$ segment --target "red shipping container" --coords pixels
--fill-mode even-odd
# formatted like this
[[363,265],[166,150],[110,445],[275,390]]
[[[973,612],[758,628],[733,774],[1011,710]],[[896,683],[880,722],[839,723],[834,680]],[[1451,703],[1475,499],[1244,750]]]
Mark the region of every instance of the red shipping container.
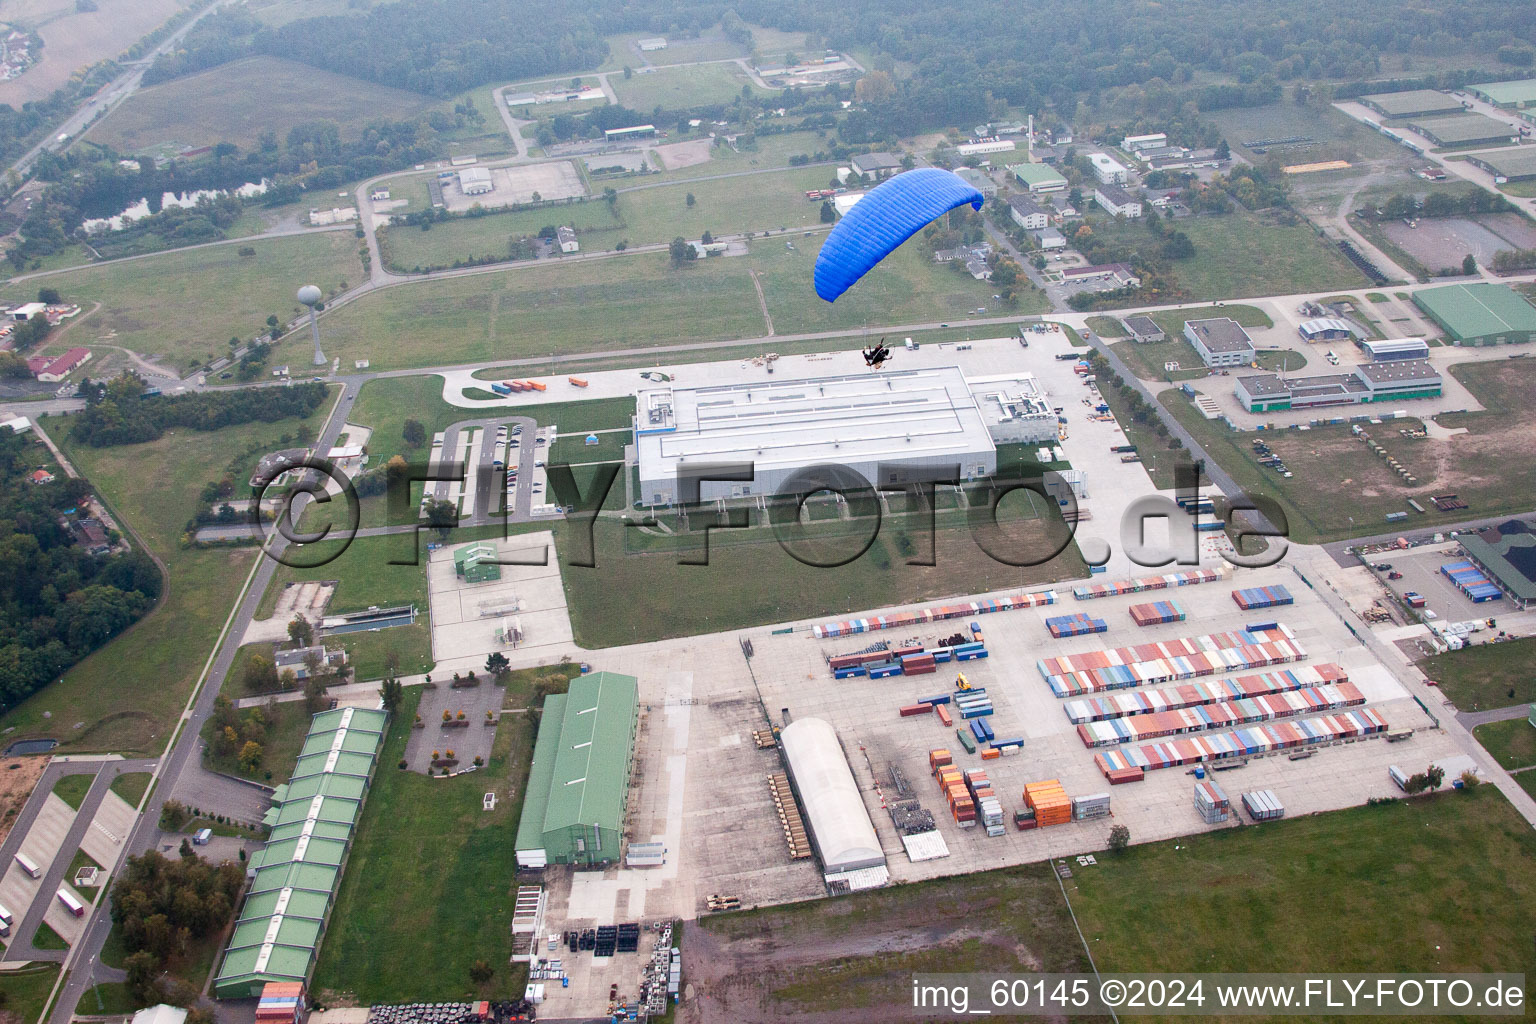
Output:
[[931,712],[934,706],[929,704],[919,704],[901,707],[899,711],[901,717],[911,717]]

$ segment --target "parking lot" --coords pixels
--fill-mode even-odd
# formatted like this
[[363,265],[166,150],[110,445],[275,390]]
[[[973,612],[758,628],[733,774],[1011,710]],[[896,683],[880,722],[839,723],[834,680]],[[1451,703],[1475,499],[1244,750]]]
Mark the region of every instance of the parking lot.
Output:
[[[1505,599],[1475,603],[1439,571],[1441,565],[1465,560],[1466,556],[1454,541],[1448,539],[1445,543],[1370,555],[1368,560],[1374,565],[1391,565],[1391,570],[1377,573],[1379,580],[1397,596],[1413,591],[1426,598],[1426,611],[1433,613],[1431,621],[1439,625],[1472,620],[1496,619],[1497,629],[1523,636],[1536,634],[1536,611],[1518,611]],[[1388,572],[1402,573],[1400,580],[1388,579]]]

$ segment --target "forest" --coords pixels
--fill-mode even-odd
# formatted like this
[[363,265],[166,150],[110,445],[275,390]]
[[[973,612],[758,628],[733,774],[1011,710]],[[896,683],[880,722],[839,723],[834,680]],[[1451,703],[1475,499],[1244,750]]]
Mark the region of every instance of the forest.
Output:
[[281,387],[195,392],[166,396],[145,396],[143,379],[126,372],[109,382],[83,380],[79,389],[88,404],[71,425],[71,439],[97,448],[155,440],[169,427],[184,427],[205,431],[247,422],[274,422],[289,417],[308,417],[326,398],[327,386],[314,382]]
[[61,475],[52,482],[34,485],[30,479],[39,451],[27,437],[0,428],[0,700],[7,709],[57,677],[75,662],[98,648],[142,616],[158,598],[163,580],[153,561],[138,551],[95,557],[76,544],[64,521],[65,510],[74,509],[91,489],[86,481]]

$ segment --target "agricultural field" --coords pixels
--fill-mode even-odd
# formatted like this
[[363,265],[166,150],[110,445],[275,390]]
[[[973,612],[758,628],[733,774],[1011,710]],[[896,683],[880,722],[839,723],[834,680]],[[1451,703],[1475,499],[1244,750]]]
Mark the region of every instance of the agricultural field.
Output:
[[[112,751],[150,755],[160,752],[257,557],[254,548],[191,549],[180,546],[182,529],[197,509],[199,490],[235,458],[283,447],[279,439],[286,434],[314,437],[325,408],[307,421],[293,420],[229,427],[211,433],[180,429],[150,443],[99,449],[67,443],[68,418],[47,418],[45,427],[118,518],[136,529],[171,577],[163,604],[104,647],[71,668],[64,677],[11,709],[0,722],[22,735],[55,737],[63,743],[62,752]],[[135,665],[137,671],[124,675],[123,664]]]
[[[661,66],[735,58],[747,56],[747,51],[724,35],[717,24],[691,38],[669,32],[647,33],[628,33],[607,37],[611,55],[599,71],[621,71],[624,66],[638,68],[646,64]],[[658,51],[640,52],[635,44],[638,39],[662,36],[668,40],[666,48]],[[614,76],[615,85],[620,80],[620,76]]]
[[369,357],[375,370],[547,355],[564,351],[593,351],[763,335],[765,326],[744,258],[718,258],[674,269],[665,254],[638,254],[591,262],[530,267],[386,289],[360,298],[321,318],[321,327],[326,353],[347,361]]
[[140,90],[90,129],[86,137],[125,153],[145,152],[167,144],[196,147],[227,141],[247,150],[256,148],[260,134],[268,130],[282,139],[293,125],[322,120],[336,123],[344,138],[356,138],[368,122],[406,120],[438,104],[431,98],[268,56],[256,56]]
[[[102,341],[129,348],[181,373],[227,354],[229,337],[249,339],[266,330],[265,319],[274,314],[285,320],[301,311],[293,295],[301,283],[317,283],[327,295],[362,276],[356,251],[358,244],[351,231],[332,231],[174,252],[64,272],[0,289],[0,301],[19,302],[33,300],[39,286],[56,287],[67,301],[79,303],[85,311],[71,330],[76,345]],[[272,359],[279,363],[287,357],[280,345]],[[239,256],[240,248],[254,248],[255,256]],[[307,355],[310,343],[307,335],[298,340]]]
[[[361,1005],[429,999],[463,999],[471,990],[470,965],[483,958],[496,972],[479,996],[492,999],[517,998],[522,992],[527,969],[511,965],[511,857],[535,732],[529,714],[503,715],[485,772],[442,780],[398,769],[422,690],[408,687],[402,708],[392,719],[379,759],[379,768],[362,813],[326,938],[321,948],[311,990],[332,1005],[346,999]],[[483,812],[482,797],[489,789],[498,793],[495,811]],[[397,964],[412,963],[410,972],[398,971]]]
[[[1419,667],[1429,679],[1435,680],[1447,697],[1459,708],[1496,708],[1536,702],[1536,678],[1532,678],[1529,667],[1536,652],[1536,639],[1524,638],[1499,644],[1480,644],[1457,651],[1449,651],[1421,660]],[[1515,696],[1508,696],[1512,687]]]
[[267,26],[276,27],[301,19],[365,14],[378,0],[257,0],[246,5],[250,13]]
[[1113,350],[1136,376],[1143,380],[1163,380],[1170,376],[1164,369],[1165,362],[1179,362],[1181,369],[1170,374],[1173,380],[1197,379],[1209,376],[1209,371],[1183,334],[1185,321],[1217,317],[1228,317],[1248,328],[1272,327],[1272,320],[1259,307],[1243,304],[1225,304],[1221,306],[1187,307],[1150,314],[1167,336],[1165,341],[1142,343],[1127,340],[1112,344]]
[[186,0],[98,0],[94,11],[81,11],[74,0],[17,0],[6,3],[0,14],[6,21],[36,27],[44,42],[41,59],[15,79],[0,83],[0,102],[19,109],[28,102],[42,100],[67,83],[76,70],[116,56],[186,6]]
[[[1259,163],[1271,155],[1279,156],[1286,164],[1314,163],[1342,159],[1352,162],[1392,160],[1408,166],[1413,158],[1411,153],[1350,117],[1331,108],[1320,110],[1286,101],[1255,108],[1236,108],[1209,112],[1209,118],[1220,127],[1235,153]],[[1269,148],[1267,153],[1258,153],[1246,146],[1245,142],[1310,136],[1313,142]],[[1363,174],[1366,168],[1350,168],[1349,175]]]
[[[621,105],[643,113],[649,112],[658,107],[667,110],[682,110],[700,106],[726,104],[741,94],[744,87],[760,93],[737,64],[725,63],[661,68],[653,72],[635,75],[627,79],[620,75],[610,76],[609,81]],[[665,63],[674,63],[668,57]]]

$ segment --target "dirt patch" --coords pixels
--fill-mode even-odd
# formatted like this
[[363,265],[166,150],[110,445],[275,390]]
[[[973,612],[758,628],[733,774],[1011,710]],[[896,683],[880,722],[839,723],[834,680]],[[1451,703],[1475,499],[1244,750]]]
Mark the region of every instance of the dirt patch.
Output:
[[8,836],[13,824],[52,757],[44,755],[27,757],[7,758],[0,765],[0,843]]
[[668,170],[693,166],[707,162],[711,159],[712,139],[702,139],[686,142],[676,143],[655,147],[655,153],[660,159],[664,168]]

